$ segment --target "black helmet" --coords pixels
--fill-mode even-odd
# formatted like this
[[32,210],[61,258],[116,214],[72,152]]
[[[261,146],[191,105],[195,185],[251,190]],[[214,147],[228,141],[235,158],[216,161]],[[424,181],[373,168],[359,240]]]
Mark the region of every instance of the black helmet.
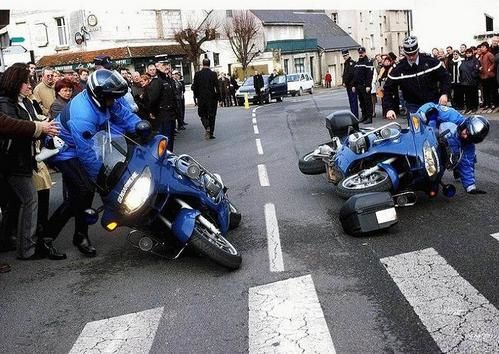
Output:
[[128,85],[124,78],[116,71],[112,71],[105,69],[101,69],[93,72],[89,77],[87,83],[87,92],[100,109],[105,108],[105,102],[106,98],[115,98],[123,97],[128,91]]
[[419,51],[418,40],[416,36],[408,36],[404,39],[403,44],[403,48],[404,54],[405,54],[409,55],[414,54]]
[[465,119],[465,120],[459,127],[459,133],[465,129],[468,131],[468,136],[464,142],[476,144],[482,142],[488,134],[490,128],[490,124],[488,120],[484,117],[479,115],[475,115]]

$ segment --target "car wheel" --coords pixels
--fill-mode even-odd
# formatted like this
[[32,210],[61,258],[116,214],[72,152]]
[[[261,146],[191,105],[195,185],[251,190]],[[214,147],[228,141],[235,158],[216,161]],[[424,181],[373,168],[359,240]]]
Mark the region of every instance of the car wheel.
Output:
[[298,96],[302,96],[303,92],[303,89],[300,87],[298,94]]
[[313,94],[313,87],[311,87],[309,93],[312,94]]
[[290,94],[293,96],[291,97],[295,97],[296,93],[294,92]]
[[268,104],[269,104],[271,100],[271,96],[270,91],[267,95],[267,97],[265,99],[265,103]]

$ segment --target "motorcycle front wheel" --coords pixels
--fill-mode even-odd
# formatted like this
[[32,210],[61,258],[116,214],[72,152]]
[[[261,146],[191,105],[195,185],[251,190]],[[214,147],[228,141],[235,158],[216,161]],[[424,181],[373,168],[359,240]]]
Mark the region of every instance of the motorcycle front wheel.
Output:
[[190,243],[197,251],[206,256],[216,263],[233,270],[237,269],[241,266],[242,259],[235,247],[218,232],[214,232],[207,226],[203,223],[197,220],[190,242]]
[[313,156],[314,151],[311,151],[303,156],[299,161],[298,165],[299,169],[303,174],[310,175],[316,175],[321,174],[326,172],[326,167],[324,162],[320,159],[315,159]]
[[363,171],[345,178],[336,186],[336,194],[343,199],[347,199],[354,195],[369,192],[380,192],[389,191],[392,187],[391,181],[387,173],[381,169],[373,172],[365,177],[361,177],[360,175]]

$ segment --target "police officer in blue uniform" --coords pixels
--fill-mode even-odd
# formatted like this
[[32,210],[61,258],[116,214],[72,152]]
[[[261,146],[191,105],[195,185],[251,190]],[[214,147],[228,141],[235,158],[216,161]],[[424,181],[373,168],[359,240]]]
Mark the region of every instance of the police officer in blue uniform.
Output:
[[405,57],[397,64],[395,64],[388,77],[384,87],[384,95],[383,106],[387,119],[396,119],[396,98],[400,87],[404,98],[408,114],[416,112],[420,106],[428,102],[438,103],[442,105],[447,105],[451,90],[449,73],[439,60],[428,55],[420,52],[417,37],[413,36],[407,36],[403,42],[403,49]]
[[445,136],[448,146],[455,156],[462,156],[455,170],[455,177],[460,178],[463,186],[467,193],[472,194],[486,194],[486,192],[476,187],[475,172],[474,166],[476,161],[475,144],[482,142],[488,134],[490,127],[488,120],[482,116],[477,115],[465,117],[453,108],[432,103],[428,103],[421,106],[418,112],[425,115],[428,120],[428,124],[434,125],[442,132],[449,131]]
[[370,61],[366,54],[366,49],[363,47],[358,48],[359,58],[354,67],[353,76],[353,86],[352,91],[357,93],[360,106],[362,113],[362,118],[359,122],[366,123],[372,123],[373,107],[371,97],[371,88],[373,83],[374,71],[374,67],[372,61]]

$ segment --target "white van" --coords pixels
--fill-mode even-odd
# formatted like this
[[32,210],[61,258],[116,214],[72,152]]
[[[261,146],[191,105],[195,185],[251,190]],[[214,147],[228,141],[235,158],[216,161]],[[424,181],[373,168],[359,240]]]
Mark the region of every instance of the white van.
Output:
[[288,88],[288,93],[294,96],[297,94],[300,96],[306,91],[313,95],[313,90],[314,82],[312,76],[308,73],[302,73],[287,74]]

